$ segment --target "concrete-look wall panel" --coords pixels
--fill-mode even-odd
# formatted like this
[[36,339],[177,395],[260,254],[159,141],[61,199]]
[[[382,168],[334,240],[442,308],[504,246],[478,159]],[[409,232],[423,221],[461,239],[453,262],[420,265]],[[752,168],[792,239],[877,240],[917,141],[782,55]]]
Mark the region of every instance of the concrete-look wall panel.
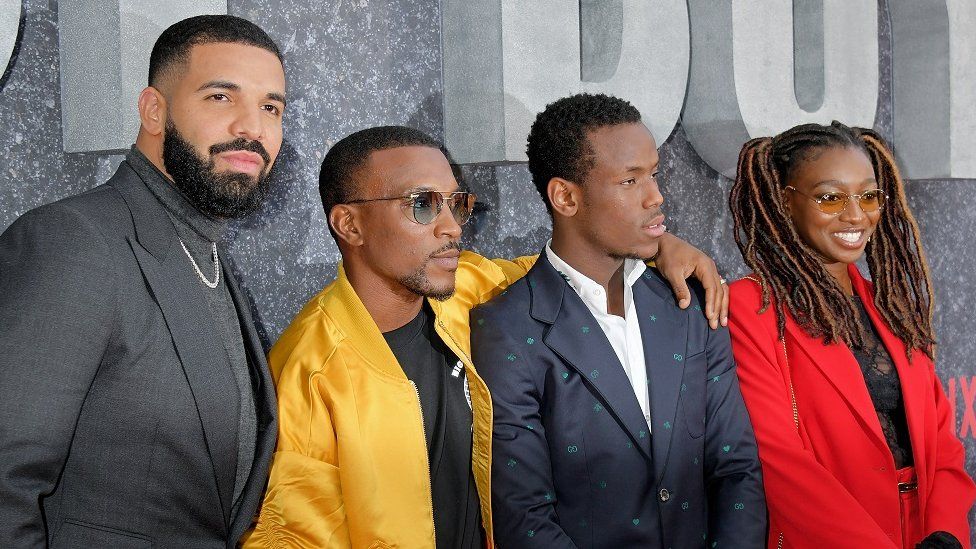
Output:
[[63,143],[65,152],[89,152],[127,149],[139,127],[138,111],[118,107],[121,105],[134,105],[141,90],[146,86],[150,51],[155,40],[163,30],[175,22],[194,15],[227,13],[226,0],[170,0],[166,2],[154,2],[146,0],[61,0],[58,7],[59,48],[61,59],[61,83]]
[[[553,100],[577,92],[607,92],[629,100],[642,111],[646,123],[659,143],[663,143],[673,130],[680,114],[687,83],[690,47],[687,6],[682,0],[614,0],[604,3],[582,3],[577,0],[482,0],[463,2],[445,2],[444,23],[445,64],[444,81],[446,141],[460,163],[525,161],[525,138],[537,112]],[[494,34],[472,27],[497,21],[500,13],[500,42]],[[486,76],[472,98],[470,76],[476,72]],[[473,128],[480,128],[487,138],[484,142]]]

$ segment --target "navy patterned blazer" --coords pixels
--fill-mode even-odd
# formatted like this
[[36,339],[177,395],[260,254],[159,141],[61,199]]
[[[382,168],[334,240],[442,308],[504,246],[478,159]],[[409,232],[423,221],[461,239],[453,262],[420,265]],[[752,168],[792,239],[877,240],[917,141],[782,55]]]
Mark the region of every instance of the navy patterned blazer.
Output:
[[650,430],[628,379],[607,338],[579,296],[552,266],[544,252],[530,272],[503,294],[472,312],[472,359],[491,391],[494,411],[492,494],[495,539],[499,548],[613,548],[646,547],[675,548],[714,547],[757,548],[765,546],[767,521],[761,474],[753,431],[740,392],[727,329],[711,330],[701,309],[704,301],[702,287],[693,285],[693,304],[686,310],[678,309],[669,286],[656,270],[649,268],[632,288],[645,351],[651,414]]

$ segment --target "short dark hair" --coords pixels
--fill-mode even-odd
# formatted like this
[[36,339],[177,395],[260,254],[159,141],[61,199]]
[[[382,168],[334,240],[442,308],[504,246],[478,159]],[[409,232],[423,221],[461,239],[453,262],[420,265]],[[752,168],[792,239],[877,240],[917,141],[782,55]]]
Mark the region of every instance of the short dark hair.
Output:
[[239,43],[260,48],[275,54],[283,65],[283,57],[276,43],[257,25],[245,19],[229,15],[201,15],[181,20],[164,30],[155,43],[150,55],[148,85],[155,86],[162,74],[175,65],[187,62],[192,47],[199,44],[218,43]]
[[547,191],[548,183],[554,176],[582,184],[594,163],[593,152],[587,136],[588,132],[602,127],[641,122],[640,112],[628,101],[608,95],[582,93],[560,99],[548,104],[544,110],[538,114],[532,125],[527,142],[528,167],[534,183],[550,214],[552,210]]
[[407,146],[419,146],[437,149],[449,157],[442,143],[422,131],[404,126],[377,126],[358,131],[345,137],[337,142],[330,148],[322,162],[319,177],[319,191],[326,217],[335,205],[346,203],[356,198],[357,186],[357,172],[363,167],[372,152]]

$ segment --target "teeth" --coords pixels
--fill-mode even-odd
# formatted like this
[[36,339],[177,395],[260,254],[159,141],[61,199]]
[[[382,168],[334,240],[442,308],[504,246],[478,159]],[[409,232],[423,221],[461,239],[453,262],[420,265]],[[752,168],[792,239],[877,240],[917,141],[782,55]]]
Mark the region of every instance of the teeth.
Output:
[[834,233],[834,237],[835,236],[847,242],[851,243],[855,243],[859,241],[863,233],[861,230],[856,232],[842,232]]

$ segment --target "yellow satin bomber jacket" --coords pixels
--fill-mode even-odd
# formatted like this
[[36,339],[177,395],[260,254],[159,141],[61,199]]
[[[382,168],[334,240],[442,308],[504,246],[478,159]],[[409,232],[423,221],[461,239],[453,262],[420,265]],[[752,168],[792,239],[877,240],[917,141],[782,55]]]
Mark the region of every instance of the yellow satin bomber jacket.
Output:
[[[340,265],[337,279],[306,304],[272,348],[269,358],[279,401],[279,440],[271,467],[269,484],[256,527],[244,541],[244,547],[387,548],[435,548],[435,543],[430,476],[418,393],[406,376],[365,307],[353,289]],[[528,271],[536,257],[492,261],[467,251],[460,256],[454,296],[445,302],[429,301],[436,318],[436,332],[465,365],[474,413],[472,465],[479,495],[484,528],[493,547],[490,496],[492,409],[489,391],[470,361],[469,310],[493,297]]]

